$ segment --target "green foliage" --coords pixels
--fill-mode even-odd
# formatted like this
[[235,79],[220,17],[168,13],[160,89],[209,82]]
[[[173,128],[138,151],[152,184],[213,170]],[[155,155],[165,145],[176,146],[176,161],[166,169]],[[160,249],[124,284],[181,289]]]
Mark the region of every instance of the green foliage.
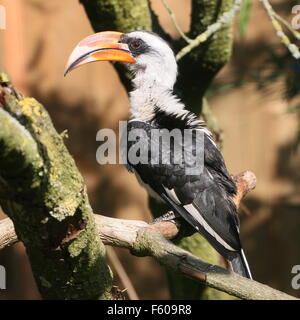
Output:
[[247,28],[251,11],[252,5],[253,0],[244,0],[242,6],[239,17],[239,33],[241,38],[244,38]]
[[299,112],[300,112],[300,103],[298,103],[298,104],[290,106],[289,106],[287,111],[290,113]]
[[287,112],[292,113],[296,113],[298,116],[298,128],[295,139],[295,144],[294,142],[295,148],[293,148],[297,151],[299,150],[300,144],[300,103],[297,103],[297,104],[289,106]]
[[[169,283],[172,299],[179,300],[199,300],[197,299],[206,300],[220,300],[237,299],[225,293],[198,283],[179,274],[174,272],[175,271],[168,270],[168,275]],[[199,233],[195,233],[195,234],[189,237],[182,238],[178,243],[179,246],[184,249],[190,251],[204,261],[210,263],[214,265],[218,265],[220,257],[216,252],[210,245]]]

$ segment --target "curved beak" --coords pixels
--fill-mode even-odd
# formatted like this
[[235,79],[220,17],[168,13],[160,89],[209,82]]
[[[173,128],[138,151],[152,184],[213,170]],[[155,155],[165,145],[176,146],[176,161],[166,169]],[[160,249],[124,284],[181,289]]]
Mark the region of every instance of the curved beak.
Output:
[[134,58],[130,52],[127,44],[118,42],[123,34],[119,32],[109,31],[104,32],[100,32],[87,37],[81,41],[79,43],[75,48],[71,54],[68,60],[65,70],[64,75],[76,68],[87,63],[98,61],[117,61],[130,63],[134,63],[136,62]]

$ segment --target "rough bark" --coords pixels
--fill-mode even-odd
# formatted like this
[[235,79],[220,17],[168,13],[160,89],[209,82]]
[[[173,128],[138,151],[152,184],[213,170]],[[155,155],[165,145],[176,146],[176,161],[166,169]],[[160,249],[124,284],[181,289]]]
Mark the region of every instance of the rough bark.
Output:
[[[170,222],[162,222],[150,225],[142,221],[116,219],[104,216],[95,215],[98,233],[100,238],[105,244],[129,249],[134,254],[138,256],[151,256],[169,269],[186,277],[192,278],[193,284],[198,283],[222,290],[241,299],[256,300],[288,300],[296,298],[257,282],[241,277],[218,266],[210,264],[194,256],[187,251],[173,244],[164,237],[170,236],[170,230],[174,231]],[[8,218],[0,221],[0,248],[15,243],[17,240],[12,221]],[[163,229],[161,225],[166,225]],[[213,294],[210,298],[214,298]]]
[[[233,37],[231,24],[224,26],[205,42],[185,56],[178,62],[179,74],[176,85],[176,91],[188,108],[197,114],[201,114],[203,98],[213,79],[218,72],[228,61],[231,55]],[[96,32],[107,30],[117,30],[123,32],[127,32],[139,29],[152,30],[170,42],[176,53],[187,44],[183,39],[174,40],[162,29],[155,14],[151,9],[150,2],[141,0],[137,1],[131,0],[122,1],[110,0],[79,0],[84,6],[91,23]],[[192,0],[191,26],[188,36],[193,39],[199,34],[206,30],[208,26],[217,21],[218,17],[232,6],[234,0]],[[195,299],[200,298],[206,299],[210,297],[216,298],[229,298],[217,293],[198,285],[191,291],[192,282],[171,273],[169,277],[171,285],[171,294],[173,298],[178,298],[177,293],[182,292],[184,296],[188,296],[192,292]],[[182,239],[178,244],[196,255],[201,253],[201,257],[213,263],[219,260],[218,255],[202,236],[195,234],[191,237]],[[121,64],[114,64],[122,82],[127,90],[131,90],[130,77]],[[166,212],[169,208],[158,204],[151,198],[149,204],[152,212],[156,217]],[[130,12],[134,8],[133,14]]]
[[[188,108],[198,114],[201,114],[202,106],[202,100],[213,79],[221,68],[228,62],[231,56],[233,39],[232,24],[222,26],[220,30],[212,35],[208,40],[193,50],[179,61],[179,75],[176,87],[182,94],[182,98]],[[223,1],[217,0],[197,0],[192,2],[191,27],[188,36],[192,39],[206,30],[208,26],[217,21],[218,18],[232,6],[234,0],[227,0]],[[177,52],[182,48],[184,44],[183,40],[179,40],[174,43]]]
[[[170,221],[163,221],[151,224],[141,221],[117,219],[99,215],[94,215],[97,233],[104,244],[128,249],[134,254],[138,256],[151,256],[167,267],[169,271],[181,276],[185,279],[191,278],[192,284],[190,288],[190,292],[196,284],[218,289],[241,299],[257,299],[264,300],[268,299],[285,300],[296,299],[296,298],[257,282],[241,277],[218,266],[207,263],[207,257],[204,261],[186,251],[167,240],[176,237],[180,231],[174,223]],[[234,177],[238,187],[237,197],[234,200],[237,206],[242,198],[255,187],[256,180],[254,175],[250,172],[244,172]],[[7,218],[0,221],[0,250],[19,241],[11,219]],[[210,291],[206,290],[207,298],[213,299],[218,291]],[[196,248],[201,254],[201,246]],[[182,298],[188,299],[190,297],[185,295]]]
[[104,246],[97,236],[91,208],[87,196],[83,180],[63,142],[63,138],[56,131],[47,112],[42,105],[32,98],[23,97],[15,92],[10,83],[6,74],[0,73],[0,204],[4,211],[12,219],[18,237],[25,245],[31,264],[34,276],[40,292],[45,299],[107,299],[111,298],[112,275],[106,263]]

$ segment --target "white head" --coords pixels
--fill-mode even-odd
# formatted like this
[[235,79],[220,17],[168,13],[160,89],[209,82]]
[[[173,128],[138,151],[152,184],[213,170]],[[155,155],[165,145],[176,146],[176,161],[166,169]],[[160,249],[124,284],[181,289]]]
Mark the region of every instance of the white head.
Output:
[[154,85],[163,87],[172,90],[177,77],[177,65],[173,51],[165,41],[156,34],[146,31],[134,31],[126,34],[113,31],[104,31],[87,37],[81,41],[75,48],[69,58],[66,69],[65,74],[74,69],[84,64],[96,61],[117,61],[125,63],[130,71],[132,71],[135,75],[134,83],[136,87],[150,86]]
[[147,31],[134,31],[121,36],[119,42],[127,44],[130,52],[134,58],[136,62],[134,63],[127,64],[128,69],[134,73],[135,77],[133,81],[136,87],[153,86],[151,85],[160,86],[172,90],[177,76],[177,63],[173,52],[167,42],[155,34]]
[[169,112],[180,112],[184,107],[172,93],[173,87],[175,83],[177,75],[177,63],[173,51],[165,41],[156,34],[146,31],[134,31],[126,34],[113,31],[105,31],[89,36],[81,41],[75,48],[69,58],[66,69],[65,74],[74,69],[84,64],[96,61],[117,61],[125,63],[128,69],[135,74],[133,81],[135,88],[130,94],[131,108],[132,117],[146,120],[151,118],[156,107]]

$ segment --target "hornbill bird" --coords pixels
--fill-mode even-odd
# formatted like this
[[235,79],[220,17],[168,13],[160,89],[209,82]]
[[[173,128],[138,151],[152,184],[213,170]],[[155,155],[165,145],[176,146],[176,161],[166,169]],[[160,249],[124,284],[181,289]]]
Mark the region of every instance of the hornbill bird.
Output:
[[[201,172],[196,174],[187,174],[187,168],[192,164],[187,159],[196,153],[194,144],[183,145],[184,158],[182,162],[168,161],[161,161],[168,156],[172,160],[176,155],[176,151],[162,152],[160,139],[154,141],[159,144],[151,148],[152,156],[158,156],[160,161],[154,163],[150,161],[134,163],[128,160],[128,168],[135,173],[139,181],[149,192],[167,203],[174,213],[180,216],[205,237],[220,254],[230,262],[233,271],[247,278],[251,278],[251,274],[241,246],[239,235],[239,221],[236,207],[232,199],[236,193],[236,186],[227,170],[222,156],[212,138],[211,134],[202,121],[197,119],[196,115],[185,109],[184,105],[176,96],[173,91],[177,75],[177,63],[173,52],[168,43],[154,33],[146,31],[136,31],[125,33],[108,31],[96,33],[82,40],[71,54],[64,74],[84,64],[95,61],[122,61],[133,74],[133,90],[130,94],[130,106],[131,118],[128,124],[128,130],[137,129],[142,129],[148,134],[140,137],[143,146],[153,142],[150,133],[152,129],[165,130],[178,129],[182,131],[189,129],[202,134],[203,147],[202,154],[203,162]],[[197,135],[193,134],[194,140],[198,140]]]

